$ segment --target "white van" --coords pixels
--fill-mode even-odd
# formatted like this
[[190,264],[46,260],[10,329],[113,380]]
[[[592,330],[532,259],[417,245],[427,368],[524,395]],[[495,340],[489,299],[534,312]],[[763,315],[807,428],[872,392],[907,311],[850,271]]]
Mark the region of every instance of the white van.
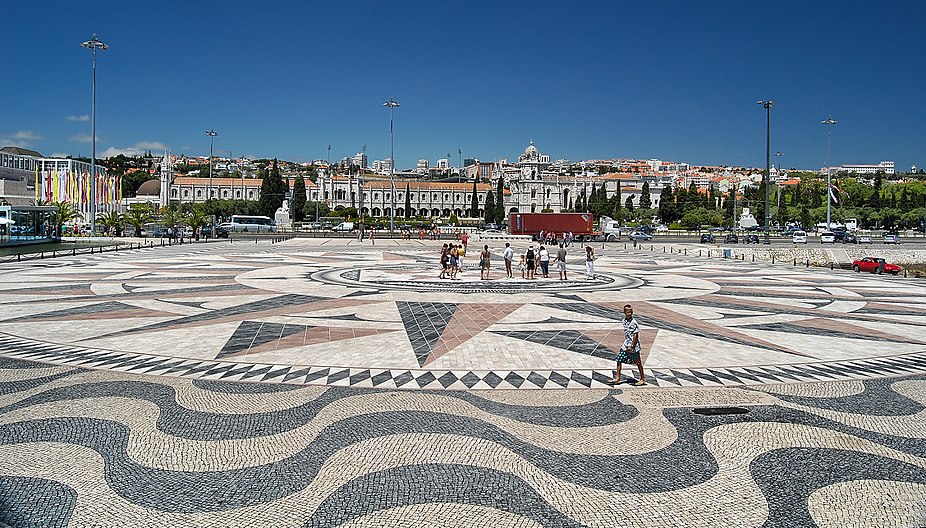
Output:
[[339,232],[351,232],[354,228],[354,222],[342,222],[332,228],[332,231]]
[[807,235],[805,231],[794,231],[792,234],[792,243],[796,244],[800,243],[807,244],[808,240],[807,239]]

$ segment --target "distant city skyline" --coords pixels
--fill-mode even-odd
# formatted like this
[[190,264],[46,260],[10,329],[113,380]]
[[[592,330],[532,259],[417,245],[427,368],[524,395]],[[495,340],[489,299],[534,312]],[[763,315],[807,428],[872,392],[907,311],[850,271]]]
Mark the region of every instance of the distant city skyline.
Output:
[[840,122],[832,128],[831,165],[894,161],[899,172],[926,165],[926,111],[922,102],[924,42],[915,38],[926,7],[919,2],[890,2],[877,7],[861,2],[691,4],[686,2],[622,5],[542,2],[497,4],[410,2],[395,6],[369,2],[268,6],[256,13],[253,4],[226,1],[221,8],[168,1],[151,10],[133,12],[116,1],[82,5],[58,1],[7,5],[2,65],[6,75],[0,88],[0,146],[23,146],[49,155],[90,156],[90,52],[79,45],[95,34],[111,47],[97,56],[97,156],[145,152],[208,155],[210,143],[204,131],[214,129],[216,156],[276,157],[298,162],[329,158],[334,162],[365,150],[371,161],[389,158],[389,115],[382,103],[394,96],[396,168],[415,168],[419,159],[467,158],[515,160],[530,141],[553,159],[653,158],[699,165],[765,166],[765,111],[754,102],[769,99],[777,103],[771,113],[771,147],[782,167],[815,170],[826,165],[826,130],[820,121],[831,115]]

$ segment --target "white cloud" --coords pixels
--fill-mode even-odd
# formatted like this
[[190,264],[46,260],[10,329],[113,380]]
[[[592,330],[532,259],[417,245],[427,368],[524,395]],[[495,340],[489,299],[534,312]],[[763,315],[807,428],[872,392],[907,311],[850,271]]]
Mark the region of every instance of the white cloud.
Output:
[[0,135],[0,144],[7,146],[13,146],[26,147],[31,146],[33,141],[42,140],[41,136],[32,131],[21,130],[13,133]]
[[81,114],[83,115],[70,115],[65,118],[69,121],[86,122],[90,120],[90,116],[86,114]]
[[107,158],[119,155],[120,154],[127,156],[140,156],[145,154],[150,150],[154,155],[158,150],[162,151],[168,148],[166,145],[161,142],[155,141],[141,141],[132,146],[123,148],[115,147],[110,147],[97,155],[102,158]]
[[140,148],[148,149],[153,151],[158,150],[162,151],[168,148],[166,145],[161,142],[157,141],[142,141],[133,146]]
[[[80,133],[69,137],[69,141],[73,142],[82,143],[91,143],[92,136],[90,134]],[[100,141],[100,137],[98,136],[96,137],[98,143]]]
[[14,138],[16,139],[29,141],[30,140],[40,140],[43,138],[32,131],[18,131],[14,133]]

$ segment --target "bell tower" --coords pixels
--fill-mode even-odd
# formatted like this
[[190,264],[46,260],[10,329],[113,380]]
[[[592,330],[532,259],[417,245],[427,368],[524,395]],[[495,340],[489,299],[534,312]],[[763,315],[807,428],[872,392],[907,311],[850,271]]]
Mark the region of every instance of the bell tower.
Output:
[[164,156],[160,164],[160,206],[165,208],[168,204],[169,196],[169,190],[173,174],[173,164],[168,151],[166,149]]

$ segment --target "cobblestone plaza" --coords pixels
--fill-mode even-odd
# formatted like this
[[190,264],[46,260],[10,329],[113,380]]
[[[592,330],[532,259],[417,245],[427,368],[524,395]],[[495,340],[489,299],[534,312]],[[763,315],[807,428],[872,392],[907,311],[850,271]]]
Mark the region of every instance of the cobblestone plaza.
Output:
[[[0,523],[21,526],[925,526],[926,515],[926,285],[921,280],[649,252],[599,245],[596,278],[585,277],[580,247],[569,250],[569,280],[505,278],[500,258],[495,256],[489,281],[480,280],[475,257],[467,257],[459,281],[439,280],[437,241],[295,239],[284,242],[195,244],[0,265]],[[622,306],[630,303],[639,321],[648,386],[608,385],[622,339]],[[488,242],[498,256],[500,242]]]

